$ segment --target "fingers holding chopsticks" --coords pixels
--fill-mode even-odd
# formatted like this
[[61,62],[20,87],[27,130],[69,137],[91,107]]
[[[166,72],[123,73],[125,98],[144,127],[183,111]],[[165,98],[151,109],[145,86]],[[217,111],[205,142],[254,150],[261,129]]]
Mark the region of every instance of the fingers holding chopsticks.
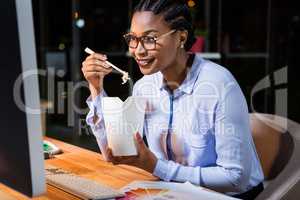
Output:
[[89,48],[87,46],[85,49],[85,52],[91,55],[97,56],[97,59],[99,59],[105,62],[106,66],[104,67],[111,67],[122,74],[122,82],[123,80],[122,84],[125,84],[129,79],[130,81],[130,78],[128,72],[122,70],[113,64],[108,61],[106,56],[101,54],[95,54],[95,52]]
[[103,78],[108,74],[112,72],[112,68],[105,62],[107,59],[106,55],[101,54],[97,53],[94,53],[90,55],[86,57],[86,58],[82,63],[82,71],[86,80],[87,80],[92,87],[98,90],[102,90],[103,84]]

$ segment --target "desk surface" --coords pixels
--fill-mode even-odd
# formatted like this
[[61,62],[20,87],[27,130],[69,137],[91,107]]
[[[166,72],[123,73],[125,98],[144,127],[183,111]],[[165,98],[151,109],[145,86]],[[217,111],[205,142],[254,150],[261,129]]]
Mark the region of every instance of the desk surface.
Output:
[[[116,166],[104,161],[103,160],[101,155],[97,153],[62,142],[54,139],[46,138],[48,140],[52,142],[62,149],[64,153],[55,157],[55,158],[46,160],[45,163],[53,165],[70,171],[78,175],[89,178],[112,187],[117,189],[122,187],[135,180],[158,180],[154,176],[140,169],[128,166],[122,165]],[[40,197],[32,198],[38,200],[75,200],[79,199],[71,195],[53,187],[47,185],[47,193]],[[23,195],[1,184],[0,185],[0,200],[7,200],[16,199],[21,200],[30,199]]]

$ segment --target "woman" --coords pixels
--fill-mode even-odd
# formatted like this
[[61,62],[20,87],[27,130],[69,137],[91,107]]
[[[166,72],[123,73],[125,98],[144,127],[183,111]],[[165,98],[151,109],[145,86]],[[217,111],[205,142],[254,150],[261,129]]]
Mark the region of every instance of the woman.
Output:
[[96,53],[87,57],[83,64],[82,70],[86,79],[89,83],[91,95],[87,101],[90,111],[87,117],[87,122],[91,127],[105,159],[116,164],[127,164],[141,168],[166,181],[190,182],[238,197],[246,199],[253,199],[262,189],[263,174],[250,133],[247,104],[240,88],[233,76],[224,68],[214,63],[203,59],[198,55],[187,53],[194,41],[190,14],[188,8],[183,1],[175,0],[141,0],[137,6],[132,18],[130,32],[124,36],[130,52],[137,62],[141,71],[145,75],[134,85],[133,94],[147,98],[147,108],[143,133],[147,139],[149,148],[145,145],[141,136],[138,132],[135,137],[138,147],[138,156],[124,157],[114,157],[107,145],[103,119],[101,113],[100,99],[106,95],[103,89],[103,78],[113,70],[105,63],[106,56]]

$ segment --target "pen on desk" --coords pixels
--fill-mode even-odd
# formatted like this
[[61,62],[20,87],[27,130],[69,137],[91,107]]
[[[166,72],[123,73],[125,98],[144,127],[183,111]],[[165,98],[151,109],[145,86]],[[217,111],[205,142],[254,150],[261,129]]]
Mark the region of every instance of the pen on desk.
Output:
[[[128,72],[122,70],[114,65],[108,61],[105,61],[105,63],[112,67],[114,69],[121,73],[123,75],[122,78],[123,82],[121,83],[124,84],[129,80],[130,80],[130,78],[128,74]],[[91,55],[91,54],[95,53],[95,52],[87,47],[85,48],[85,52]]]

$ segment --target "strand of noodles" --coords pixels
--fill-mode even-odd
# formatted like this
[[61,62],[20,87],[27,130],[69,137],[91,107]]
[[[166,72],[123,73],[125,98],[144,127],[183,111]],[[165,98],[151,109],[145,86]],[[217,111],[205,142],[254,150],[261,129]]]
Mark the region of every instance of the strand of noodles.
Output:
[[[105,61],[107,64],[119,72],[123,75],[122,78],[122,82],[123,80],[122,84],[125,84],[129,79],[130,81],[130,78],[128,72],[122,70],[114,65],[108,61]],[[91,54],[95,53],[95,52],[87,47],[86,49],[85,47],[85,52],[89,54]]]

